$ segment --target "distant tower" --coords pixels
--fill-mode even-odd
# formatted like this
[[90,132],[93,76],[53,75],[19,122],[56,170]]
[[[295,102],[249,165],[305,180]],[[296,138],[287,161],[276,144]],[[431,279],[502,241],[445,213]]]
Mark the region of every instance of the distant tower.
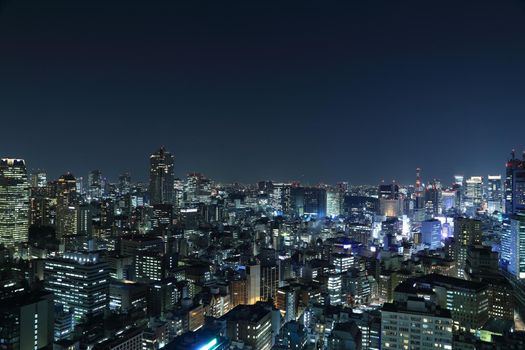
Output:
[[422,169],[418,168],[416,170],[416,176],[415,191],[416,197],[421,197],[423,193],[423,191],[421,179],[420,174],[421,174],[421,170]]
[[153,153],[150,157],[150,169],[149,188],[150,204],[173,204],[174,176],[174,157],[162,147],[161,147],[158,152]]
[[56,183],[57,201],[57,207],[56,218],[57,222],[56,226],[57,236],[61,238],[68,235],[75,235],[77,232],[77,219],[78,202],[76,180],[74,176],[70,173],[60,176]]
[[26,167],[23,159],[17,159],[5,158],[0,160],[0,242],[9,247],[21,242],[26,242],[28,236],[29,214],[29,186]]

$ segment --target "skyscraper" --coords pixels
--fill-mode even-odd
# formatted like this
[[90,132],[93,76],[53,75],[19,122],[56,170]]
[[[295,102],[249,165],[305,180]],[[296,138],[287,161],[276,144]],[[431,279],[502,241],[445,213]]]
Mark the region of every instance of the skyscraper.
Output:
[[518,212],[525,211],[525,162],[516,158],[513,150],[511,159],[507,162],[506,167],[505,190],[505,211],[507,215],[515,214]]
[[149,188],[150,204],[172,204],[173,199],[174,177],[174,157],[162,147],[150,156],[150,169]]
[[503,192],[501,175],[489,175],[487,183],[487,200],[488,212],[491,213],[495,211],[502,211],[503,207]]
[[0,242],[7,246],[13,246],[20,242],[27,242],[29,219],[29,186],[26,168],[24,160],[18,159],[5,158],[0,161]]
[[76,181],[75,177],[69,173],[61,176],[56,183],[57,203],[57,222],[56,226],[57,236],[60,238],[67,235],[73,235],[77,233],[77,217],[78,203]]
[[44,262],[44,273],[45,289],[53,293],[55,304],[62,305],[68,309],[73,308],[75,322],[79,322],[84,317],[88,317],[103,314],[108,305],[109,297],[109,269],[107,263],[101,262],[98,253],[90,252],[69,252],[60,257],[48,259]]
[[465,274],[465,266],[467,257],[468,247],[471,245],[480,245],[482,238],[481,222],[482,221],[459,217],[455,219],[454,226],[454,256],[456,261],[457,273],[457,277],[463,278]]
[[[516,217],[516,214],[525,213],[525,161],[516,159],[514,149],[511,154],[511,158],[506,164],[506,171],[504,195],[505,203],[505,216],[504,214],[501,230],[501,261],[504,268],[506,267],[512,274],[519,276],[518,265],[517,263],[519,251],[519,244],[516,243],[520,238],[520,226],[519,222],[521,217]],[[513,215],[516,222],[511,225],[511,219]]]

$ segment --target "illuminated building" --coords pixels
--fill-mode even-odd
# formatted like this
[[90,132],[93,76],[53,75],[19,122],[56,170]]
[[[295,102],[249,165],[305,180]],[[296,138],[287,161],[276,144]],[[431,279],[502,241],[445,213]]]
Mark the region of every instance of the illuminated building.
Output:
[[29,293],[22,293],[9,298],[0,300],[0,348],[5,349],[17,349],[21,350],[36,349],[46,349],[51,348],[54,340],[53,333],[54,318],[53,297],[51,293],[33,292]]
[[248,304],[247,299],[247,280],[238,278],[231,280],[229,284],[230,298],[231,307],[233,308],[240,305]]
[[402,216],[403,210],[403,202],[402,197],[399,192],[399,186],[394,183],[388,185],[382,184],[378,187],[379,209],[379,214],[383,216],[390,217],[398,217]]
[[56,182],[57,202],[56,227],[57,235],[58,238],[68,235],[76,235],[78,226],[77,223],[78,215],[77,211],[78,203],[76,181],[75,177],[69,173],[61,176]]
[[342,274],[331,274],[328,276],[327,283],[327,289],[329,297],[330,305],[338,305],[342,304]]
[[37,170],[35,173],[31,174],[31,187],[37,188],[41,188],[46,187],[47,183],[47,174],[45,171],[41,170]]
[[308,215],[321,218],[326,216],[327,192],[324,188],[304,187],[292,187],[290,191],[291,203],[291,208],[294,214],[299,216]]
[[297,299],[298,295],[296,289],[290,286],[285,286],[278,289],[275,302],[277,307],[281,312],[284,318],[284,322],[295,321],[297,316],[297,305],[298,301]]
[[505,190],[505,214],[510,215],[525,211],[525,152],[523,160],[516,159],[514,151],[513,150],[511,159],[507,162],[506,167]]
[[326,211],[326,215],[329,217],[336,217],[340,215],[341,215],[342,202],[343,198],[343,194],[340,190],[331,189],[326,191],[327,200]]
[[517,278],[521,279],[525,279],[525,213],[520,212],[510,216],[510,249],[511,251],[509,264],[508,268],[509,272],[513,274]]
[[267,263],[263,262],[260,266],[260,279],[261,277],[260,286],[261,290],[260,295],[260,301],[266,301],[270,299],[274,299],[276,295],[279,284],[279,269],[277,264],[271,263]]
[[396,299],[394,303],[384,303],[381,313],[381,349],[398,350],[409,349],[428,350],[439,349],[452,350],[453,323],[450,311],[442,308],[431,302],[416,296],[408,296],[410,297]]
[[421,228],[422,242],[432,250],[436,250],[441,248],[441,235],[442,231],[441,226],[441,221],[434,219],[430,220],[422,221]]
[[100,170],[92,170],[88,175],[88,187],[87,189],[88,199],[95,201],[101,200],[104,194],[105,181]]
[[174,178],[174,157],[162,147],[159,150],[150,156],[149,190],[150,204],[173,204]]
[[126,313],[133,309],[146,304],[147,292],[147,285],[132,282],[128,281],[124,282],[112,281],[109,287],[109,309],[115,311]]
[[447,213],[446,212],[458,207],[457,202],[457,191],[452,189],[448,189],[450,190],[443,190],[441,193],[441,208],[443,213]]
[[62,305],[66,309],[73,309],[75,320],[76,324],[83,318],[103,314],[108,305],[109,281],[109,269],[107,263],[101,262],[97,253],[92,252],[88,253],[82,252],[67,252],[61,257],[46,259],[44,262],[44,279],[45,289],[53,293],[55,304]]
[[226,322],[226,336],[232,341],[242,341],[246,346],[250,346],[254,350],[270,350],[272,346],[272,311],[263,303],[260,302],[254,305],[239,305],[226,314],[220,319]]
[[4,158],[0,160],[0,243],[7,247],[11,247],[23,242],[27,242],[28,236],[29,214],[29,187],[25,162],[21,159]]
[[64,309],[63,305],[56,305],[54,312],[55,317],[54,324],[54,339],[56,340],[65,339],[69,338],[74,329],[74,316],[72,310]]
[[342,273],[346,272],[351,269],[354,265],[354,256],[353,256],[349,254],[335,253],[331,255],[332,263],[335,267],[335,272],[338,273]]
[[488,213],[492,213],[495,211],[503,212],[503,202],[504,192],[502,186],[502,180],[501,175],[489,175],[487,179],[487,189],[486,187],[487,201]]
[[483,178],[480,176],[472,176],[465,181],[465,188],[463,204],[464,208],[470,215],[474,214],[476,210],[480,209],[483,201]]
[[454,224],[454,256],[456,261],[457,271],[457,275],[460,279],[464,277],[465,265],[467,257],[467,253],[469,245],[476,245],[481,244],[482,237],[481,222],[482,221],[460,217],[455,219]]
[[483,282],[469,281],[462,279],[435,274],[430,274],[419,277],[412,278],[407,280],[396,288],[395,293],[397,299],[400,295],[419,296],[424,295],[442,308],[450,311],[454,325],[454,330],[459,331],[474,332],[480,329],[487,321],[489,317],[489,285]]
[[247,286],[246,300],[247,304],[254,304],[259,301],[260,301],[261,297],[261,265],[250,265],[246,266]]

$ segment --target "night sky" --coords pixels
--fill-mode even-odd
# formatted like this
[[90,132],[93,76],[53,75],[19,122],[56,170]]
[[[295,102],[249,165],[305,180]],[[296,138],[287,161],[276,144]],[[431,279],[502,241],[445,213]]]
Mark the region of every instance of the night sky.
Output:
[[254,182],[261,179],[364,183],[375,184],[382,179],[414,182],[416,166],[422,167],[424,179],[435,177],[449,184],[453,174],[482,175],[501,173],[511,149],[525,149],[525,2],[516,0],[436,0],[254,1],[62,0],[0,0],[0,155],[25,158],[30,168],[45,168],[52,177],[68,171],[85,177],[90,169],[99,169],[113,180],[122,171],[130,171],[135,180],[146,180],[149,154],[162,144],[176,156],[175,171],[178,177],[195,170],[221,181]]

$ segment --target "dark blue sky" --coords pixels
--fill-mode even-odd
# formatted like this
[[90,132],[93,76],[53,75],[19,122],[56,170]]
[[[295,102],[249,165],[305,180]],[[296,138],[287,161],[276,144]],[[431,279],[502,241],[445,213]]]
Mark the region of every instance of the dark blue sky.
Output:
[[97,167],[112,178],[128,169],[135,179],[145,179],[149,154],[163,144],[176,156],[176,175],[198,170],[217,180],[251,182],[263,179],[366,183],[377,183],[380,179],[413,181],[416,166],[422,167],[424,178],[437,177],[447,183],[456,171],[472,175],[500,172],[511,148],[525,149],[525,2],[516,0],[483,0],[241,1],[148,1],[82,0],[74,1],[0,0],[0,154],[25,158],[30,168],[46,168],[53,177],[68,170],[80,176]]

